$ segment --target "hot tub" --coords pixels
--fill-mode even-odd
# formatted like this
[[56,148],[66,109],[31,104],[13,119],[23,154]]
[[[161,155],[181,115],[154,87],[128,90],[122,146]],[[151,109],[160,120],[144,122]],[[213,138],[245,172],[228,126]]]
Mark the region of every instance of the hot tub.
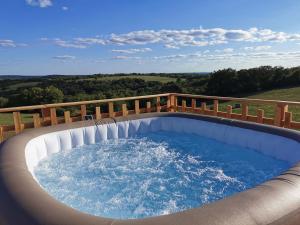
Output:
[[[300,169],[297,163],[300,159],[300,132],[262,125],[184,113],[152,113],[119,118],[115,121],[111,119],[103,119],[103,125],[95,126],[93,121],[87,121],[32,130],[21,134],[5,142],[1,147],[1,164],[0,190],[1,204],[0,221],[7,225],[30,224],[84,225],[91,224],[176,224],[180,225],[191,224],[241,224],[245,225],[256,224],[297,224],[297,213],[300,208]],[[244,191],[228,195],[221,199],[208,204],[203,204],[199,207],[176,212],[168,215],[159,215],[147,218],[131,219],[110,218],[91,215],[72,208],[59,201],[47,193],[35,172],[35,168],[48,157],[83,146],[91,146],[107,140],[128,139],[137,135],[141,136],[151,133],[158,133],[160,132],[173,132],[182,136],[186,134],[194,135],[194,139],[202,137],[217,141],[226,145],[249,149],[267,157],[280,161],[294,167],[284,171],[280,175]],[[253,172],[253,178],[260,176]]]

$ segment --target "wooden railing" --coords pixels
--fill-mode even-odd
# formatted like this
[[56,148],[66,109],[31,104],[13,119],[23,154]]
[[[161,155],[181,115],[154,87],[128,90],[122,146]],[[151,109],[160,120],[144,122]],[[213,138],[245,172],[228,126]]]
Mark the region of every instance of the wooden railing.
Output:
[[[0,124],[0,142],[11,136],[19,133],[26,129],[38,128],[44,126],[50,126],[62,123],[69,123],[77,121],[84,120],[86,115],[93,115],[96,120],[103,118],[111,117],[126,116],[131,114],[135,114],[166,111],[171,112],[188,112],[247,121],[272,125],[294,129],[300,129],[300,121],[293,121],[293,113],[289,111],[289,107],[299,107],[300,113],[300,102],[239,98],[196,95],[171,93],[163,94],[99,100],[75,102],[27,106],[0,109],[0,122],[3,115],[8,116],[7,114],[11,115],[11,122],[9,118],[2,124]],[[270,117],[265,116],[265,111],[256,105],[272,107],[274,110],[274,115]],[[256,113],[249,114],[249,106],[253,112],[253,105],[256,106]],[[27,117],[23,122],[22,115],[26,115]]]

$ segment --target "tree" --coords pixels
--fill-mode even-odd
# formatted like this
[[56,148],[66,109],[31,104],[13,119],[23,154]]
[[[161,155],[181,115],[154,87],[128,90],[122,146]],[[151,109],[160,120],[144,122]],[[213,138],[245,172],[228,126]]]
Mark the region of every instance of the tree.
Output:
[[171,82],[167,82],[169,83],[165,83],[161,88],[160,90],[162,93],[166,93],[164,92],[169,93],[167,92],[172,93],[182,93],[182,88],[177,83]]
[[43,103],[56,103],[63,102],[64,95],[62,91],[59,89],[53,86],[48,86],[50,87],[45,88],[43,92],[44,96]]
[[32,87],[34,88],[26,89],[21,93],[21,100],[22,104],[27,105],[31,105],[42,104],[44,96],[43,93],[43,89],[39,87]]
[[28,105],[44,104],[53,103],[57,103],[62,102],[64,97],[63,92],[59,89],[53,86],[49,86],[44,89],[38,87],[34,87],[29,89],[25,89],[22,93],[21,95],[22,101],[23,104]]
[[1,97],[0,98],[0,108],[1,108],[5,107],[8,103],[9,100],[7,98]]
[[210,94],[224,96],[229,95],[236,94],[238,90],[237,74],[236,70],[232,69],[228,69],[220,70],[213,73],[212,74],[208,82],[207,88],[207,92]]

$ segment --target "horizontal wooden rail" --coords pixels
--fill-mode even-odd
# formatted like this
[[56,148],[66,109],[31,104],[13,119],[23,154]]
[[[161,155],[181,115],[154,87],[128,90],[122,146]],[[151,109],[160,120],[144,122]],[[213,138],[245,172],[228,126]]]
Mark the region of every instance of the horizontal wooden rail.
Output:
[[[126,116],[132,114],[136,114],[165,111],[170,112],[188,112],[234,119],[266,124],[294,129],[300,129],[300,122],[293,121],[293,115],[289,108],[291,106],[296,107],[300,107],[300,102],[256,99],[228,97],[198,95],[175,93],[161,94],[120,98],[73,102],[49,104],[8,108],[4,108],[0,109],[0,113],[12,113],[13,125],[4,124],[0,124],[0,142],[8,137],[21,132],[25,129],[32,128],[36,128],[64,123],[69,123],[84,120],[88,114],[92,114],[96,120],[108,117]],[[273,105],[275,114],[273,118],[265,117],[266,112],[262,109],[257,109],[255,115],[249,115],[249,105]],[[32,113],[32,122],[24,122],[21,115],[24,111]],[[78,115],[73,115],[69,108],[63,109],[65,107],[72,107],[72,110],[77,108]],[[240,113],[236,113],[235,109],[239,109]],[[102,106],[104,104],[107,106]]]
[[213,100],[230,101],[234,101],[243,103],[244,102],[248,103],[267,104],[286,104],[292,106],[300,106],[300,102],[290,101],[271,100],[259,99],[244,98],[226,97],[215,96],[197,95],[187,94],[173,93],[169,93],[175,95],[178,97],[192,98],[201,99]]
[[49,104],[41,105],[29,106],[25,106],[9,108],[0,108],[0,113],[10,112],[19,111],[28,111],[37,109],[56,108],[65,107],[76,106],[85,105],[98,104],[110,102],[126,101],[135,100],[147,99],[159,97],[166,97],[170,95],[170,94],[167,93],[165,94],[152,95],[144,96],[129,97],[119,98],[110,99],[94,100],[89,101],[71,102],[63,103]]

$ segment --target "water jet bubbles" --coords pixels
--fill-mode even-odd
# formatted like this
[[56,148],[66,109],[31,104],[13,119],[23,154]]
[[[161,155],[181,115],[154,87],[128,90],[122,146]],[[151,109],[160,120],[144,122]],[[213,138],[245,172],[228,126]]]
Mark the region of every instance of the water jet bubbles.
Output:
[[104,139],[96,144],[82,146],[69,151],[59,152],[44,160],[35,169],[35,175],[41,186],[51,195],[58,200],[76,209],[90,214],[118,219],[139,218],[168,214],[203,205],[255,186],[277,175],[289,167],[288,163],[271,158],[250,149],[236,147],[207,138],[188,134],[182,134],[163,131],[125,138],[117,139]]

